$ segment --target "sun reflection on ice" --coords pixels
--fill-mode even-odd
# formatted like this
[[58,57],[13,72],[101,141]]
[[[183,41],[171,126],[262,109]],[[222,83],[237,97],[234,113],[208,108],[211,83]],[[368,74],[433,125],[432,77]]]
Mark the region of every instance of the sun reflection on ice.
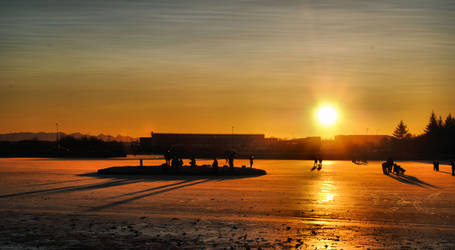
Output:
[[321,186],[320,192],[319,193],[319,197],[318,201],[321,203],[333,202],[336,195],[334,192],[334,185],[332,181],[324,181]]
[[324,202],[329,202],[334,200],[334,195],[329,193],[325,194],[322,195],[325,195],[325,198],[320,201]]
[[329,160],[324,160],[323,163],[323,168],[326,166],[330,166],[335,164],[335,161]]

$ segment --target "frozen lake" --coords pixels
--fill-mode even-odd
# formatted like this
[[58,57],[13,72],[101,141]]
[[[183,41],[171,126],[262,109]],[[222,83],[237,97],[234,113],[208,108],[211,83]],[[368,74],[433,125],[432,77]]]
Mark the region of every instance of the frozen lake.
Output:
[[[434,172],[432,164],[416,162],[399,162],[406,171],[406,176],[400,177],[383,175],[379,162],[371,162],[367,165],[356,165],[347,161],[325,161],[321,170],[311,170],[314,162],[295,160],[255,160],[254,167],[267,170],[266,176],[242,178],[167,177],[109,177],[104,178],[88,175],[101,168],[115,166],[138,165],[137,159],[80,160],[13,158],[1,158],[0,163],[0,209],[3,222],[0,228],[0,247],[36,247],[57,248],[61,246],[69,248],[102,247],[175,247],[190,248],[207,246],[213,248],[237,247],[266,248],[286,247],[309,248],[350,248],[354,247],[389,248],[412,247],[455,248],[455,180],[448,165],[441,165],[440,172]],[[145,160],[144,165],[159,165],[163,160]],[[247,160],[237,160],[236,165],[248,165]],[[210,161],[197,161],[201,165]]]

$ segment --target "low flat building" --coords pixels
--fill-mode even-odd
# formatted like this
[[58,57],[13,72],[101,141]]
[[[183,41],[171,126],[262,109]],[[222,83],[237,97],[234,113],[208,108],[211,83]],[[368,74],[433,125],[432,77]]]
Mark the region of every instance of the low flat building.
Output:
[[140,146],[150,151],[156,153],[162,153],[168,150],[173,150],[188,153],[223,153],[227,151],[246,152],[255,151],[264,147],[265,143],[265,138],[264,134],[194,134],[186,133],[182,134],[176,133],[155,133],[151,132],[151,137],[140,137]]

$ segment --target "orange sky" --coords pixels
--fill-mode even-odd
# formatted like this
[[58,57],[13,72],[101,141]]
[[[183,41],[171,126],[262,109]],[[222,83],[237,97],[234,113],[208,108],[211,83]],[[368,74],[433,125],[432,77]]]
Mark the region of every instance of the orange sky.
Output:
[[[86,1],[71,3],[40,1],[1,1],[0,6],[0,112],[1,118],[0,133],[27,131],[54,131],[56,121],[64,132],[119,134],[144,137],[152,131],[230,133],[232,125],[236,133],[259,133],[279,137],[331,136],[335,134],[365,134],[390,134],[401,118],[407,123],[412,133],[421,133],[432,110],[443,116],[455,111],[455,35],[452,25],[455,21],[455,5],[444,0],[362,1],[362,5],[351,1],[289,1],[285,3],[270,1],[175,1],[166,2],[114,1],[110,3]],[[332,128],[323,128],[315,120],[315,109],[324,104],[332,104],[339,112],[339,121]]]

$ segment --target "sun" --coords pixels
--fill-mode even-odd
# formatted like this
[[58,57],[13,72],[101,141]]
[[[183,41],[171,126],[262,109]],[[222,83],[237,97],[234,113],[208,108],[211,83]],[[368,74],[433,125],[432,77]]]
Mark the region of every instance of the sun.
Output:
[[317,113],[318,119],[321,124],[328,126],[332,125],[336,122],[337,118],[337,112],[333,107],[329,106],[324,106],[319,109]]

